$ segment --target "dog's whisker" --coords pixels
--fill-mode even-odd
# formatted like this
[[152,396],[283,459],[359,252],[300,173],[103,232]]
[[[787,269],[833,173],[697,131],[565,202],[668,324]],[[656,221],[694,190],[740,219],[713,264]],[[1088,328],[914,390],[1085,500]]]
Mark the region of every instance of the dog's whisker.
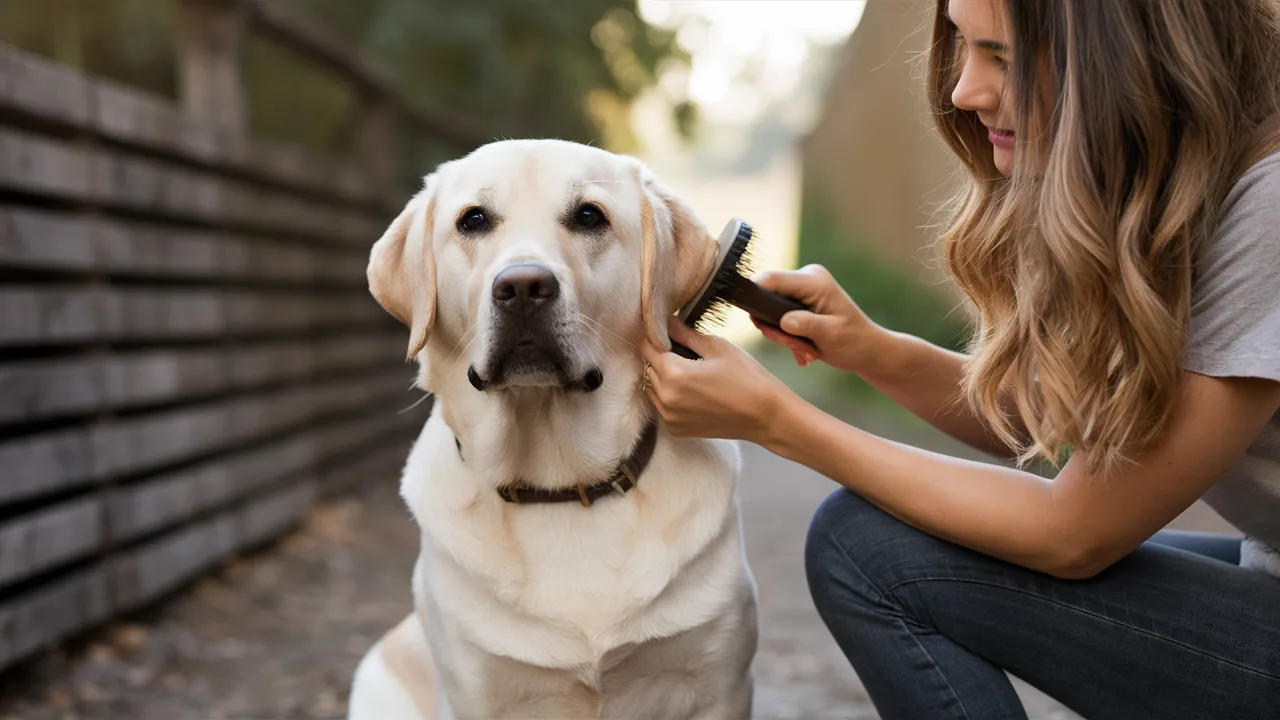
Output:
[[542,412],[543,405],[547,397],[547,393],[539,393],[539,403],[534,415],[534,422],[537,422]]
[[423,393],[422,397],[412,404],[398,411],[397,414],[402,414],[415,408],[431,397],[431,393]]
[[609,333],[615,337],[633,348],[637,347],[634,343],[628,340],[603,324],[593,320],[579,312],[579,317],[595,326]]
[[448,357],[447,361],[452,362],[454,358],[454,355],[457,351],[459,346],[469,337],[475,333],[476,329],[473,327],[466,332],[455,344]]
[[602,353],[607,355],[612,353],[612,350],[602,335],[593,326],[588,323],[584,317],[579,317],[579,323],[584,329],[590,333],[599,347]]
[[[471,334],[471,338],[462,349],[459,357],[463,356],[469,351],[471,347],[479,337],[479,334],[473,331]],[[450,359],[452,361],[452,355]]]
[[479,337],[478,335],[475,335],[467,344],[463,349],[460,357],[467,354],[471,347]]
[[579,324],[592,335],[600,347],[601,350],[606,352],[608,351],[608,347],[602,336],[590,325],[583,321],[582,318],[579,318]]

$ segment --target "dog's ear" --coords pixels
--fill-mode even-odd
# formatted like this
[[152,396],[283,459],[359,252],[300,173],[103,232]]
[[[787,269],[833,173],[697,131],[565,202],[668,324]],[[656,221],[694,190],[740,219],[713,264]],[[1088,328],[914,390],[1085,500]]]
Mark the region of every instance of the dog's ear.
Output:
[[426,187],[415,195],[372,247],[366,273],[371,294],[384,309],[410,329],[407,358],[413,358],[424,348],[435,322],[436,289],[435,266],[432,237],[434,207],[432,178],[428,177]]
[[665,345],[667,317],[692,298],[709,276],[717,254],[717,244],[691,206],[648,172],[641,170],[642,202],[641,315],[649,338],[661,347]]

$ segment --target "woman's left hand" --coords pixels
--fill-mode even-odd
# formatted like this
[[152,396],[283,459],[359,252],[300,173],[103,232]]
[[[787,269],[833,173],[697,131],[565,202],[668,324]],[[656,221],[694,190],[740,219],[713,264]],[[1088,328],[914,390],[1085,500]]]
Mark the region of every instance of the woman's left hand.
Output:
[[690,360],[647,342],[642,345],[641,352],[649,367],[649,386],[645,392],[674,436],[739,439],[762,444],[774,430],[783,404],[793,392],[747,353],[723,338],[701,334],[672,317],[668,326],[671,339],[684,345],[701,356],[702,360]]

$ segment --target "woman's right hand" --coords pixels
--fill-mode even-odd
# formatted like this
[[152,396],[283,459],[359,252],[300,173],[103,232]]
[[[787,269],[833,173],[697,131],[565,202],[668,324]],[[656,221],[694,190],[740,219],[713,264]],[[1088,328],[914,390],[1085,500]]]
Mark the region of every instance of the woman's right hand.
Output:
[[[824,266],[812,264],[795,271],[765,271],[756,280],[762,288],[804,302],[812,311],[797,310],[786,313],[781,320],[782,332],[753,320],[757,328],[770,340],[791,350],[800,366],[818,359],[838,368],[860,375],[868,371],[882,354],[878,350],[892,335],[866,316]],[[810,338],[812,346],[791,336]]]

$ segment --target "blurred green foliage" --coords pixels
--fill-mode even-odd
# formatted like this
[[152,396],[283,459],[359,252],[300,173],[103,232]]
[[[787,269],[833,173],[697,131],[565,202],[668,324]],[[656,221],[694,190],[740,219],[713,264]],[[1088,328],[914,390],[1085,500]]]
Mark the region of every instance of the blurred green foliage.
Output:
[[872,320],[891,329],[916,335],[935,344],[962,351],[967,331],[966,320],[961,310],[945,298],[941,291],[931,289],[880,259],[856,238],[847,237],[824,202],[822,193],[816,192],[812,180],[806,179],[801,201],[799,264],[817,263],[826,266]]
[[[801,265],[816,263],[826,267],[864,312],[875,322],[890,329],[915,335],[942,347],[962,351],[968,335],[967,320],[962,310],[940,293],[911,278],[876,256],[853,238],[847,236],[827,207],[812,178],[805,178],[801,199],[798,260]],[[870,404],[878,411],[896,411],[896,406],[855,375],[820,365],[801,370],[807,377],[788,371],[789,378],[799,383],[798,390],[811,398],[824,398],[834,405],[852,401],[864,406]],[[789,355],[775,357],[777,350],[765,349],[761,352],[772,368],[791,363]]]
[[[673,32],[646,25],[637,14],[635,0],[467,0],[286,0],[295,8],[316,18],[350,45],[361,49],[387,69],[405,95],[426,106],[448,110],[505,136],[555,137],[593,143],[626,152],[637,150],[628,115],[630,103],[643,91],[653,86],[664,63],[687,63],[688,58],[676,44]],[[686,106],[677,110],[677,123],[691,130],[691,111]]]
[[[310,16],[337,38],[369,59],[414,103],[451,112],[500,137],[554,137],[592,143],[625,152],[638,151],[629,120],[629,105],[640,93],[653,86],[665,63],[687,64],[688,58],[674,42],[674,33],[647,25],[638,17],[635,0],[269,0]],[[89,72],[172,98],[178,93],[173,26],[178,0],[0,0],[0,40]],[[361,102],[356,89],[323,68],[260,35],[251,35],[244,49],[251,127],[257,134],[299,144],[327,154],[342,154],[350,149],[351,129]],[[404,164],[421,169],[457,153],[426,138],[406,138]],[[676,124],[689,136],[695,129],[697,109],[686,102],[676,105]]]
[[63,64],[171,98],[176,96],[177,76],[172,28],[174,3],[170,0],[0,0],[0,41],[53,59]]

